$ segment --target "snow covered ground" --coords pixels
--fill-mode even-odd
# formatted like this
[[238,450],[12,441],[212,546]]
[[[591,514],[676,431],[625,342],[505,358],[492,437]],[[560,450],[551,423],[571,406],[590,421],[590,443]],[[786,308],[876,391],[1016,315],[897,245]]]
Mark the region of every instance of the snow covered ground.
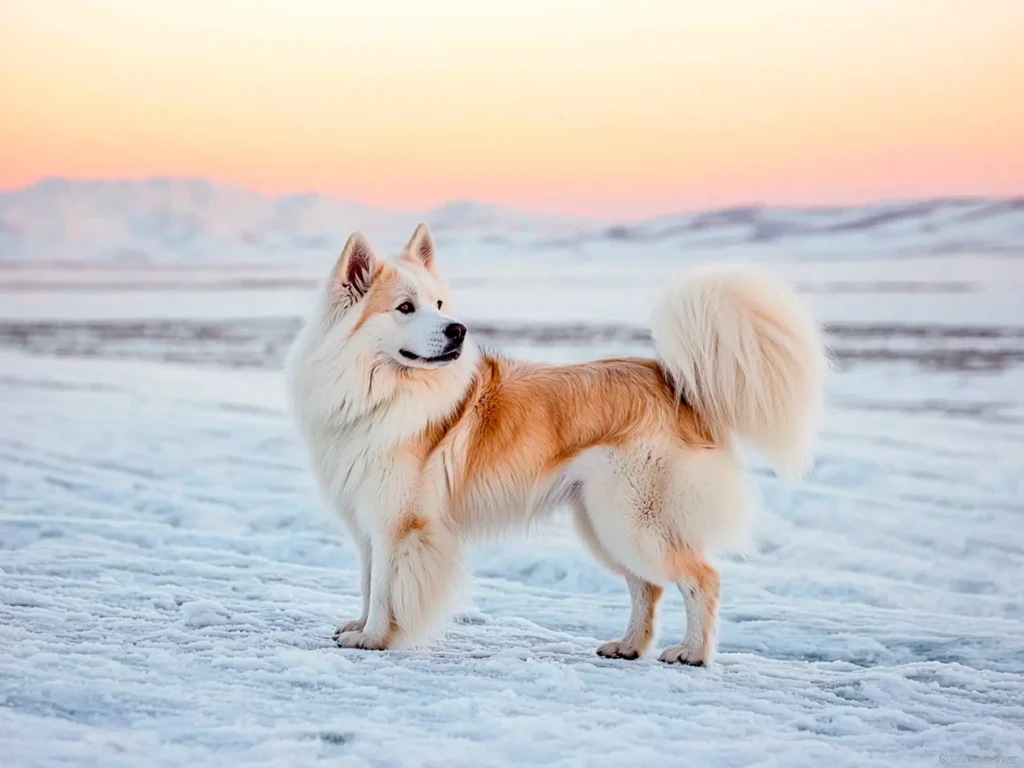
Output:
[[[355,554],[340,526],[319,504],[283,407],[277,364],[321,265],[5,266],[0,279],[0,766],[558,765],[931,765],[962,756],[1024,759],[1024,276],[1016,256],[992,254],[776,261],[778,269],[798,282],[826,320],[842,365],[830,388],[831,407],[816,470],[802,487],[785,486],[754,465],[765,498],[753,551],[719,559],[724,577],[720,655],[711,670],[605,660],[593,654],[599,643],[620,635],[629,610],[624,585],[594,564],[561,523],[532,537],[474,550],[474,587],[445,637],[425,649],[383,654],[338,650],[329,639],[334,625],[359,611]],[[666,255],[642,262],[615,249],[584,264],[574,260],[454,261],[449,271],[470,327],[513,354],[555,361],[646,351],[644,306],[674,265]],[[670,594],[662,603],[658,646],[678,641],[683,626],[682,601]]]

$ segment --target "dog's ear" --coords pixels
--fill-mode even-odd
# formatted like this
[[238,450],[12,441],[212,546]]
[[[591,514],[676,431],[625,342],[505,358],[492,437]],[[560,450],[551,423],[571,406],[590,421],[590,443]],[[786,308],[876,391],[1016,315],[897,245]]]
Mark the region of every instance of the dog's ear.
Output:
[[427,269],[433,272],[434,266],[435,250],[433,240],[428,227],[425,223],[420,223],[417,227],[410,240],[403,252],[403,258],[419,262]]
[[350,236],[335,266],[331,287],[334,297],[348,306],[356,303],[364,296],[371,286],[376,270],[377,260],[366,238],[358,231]]

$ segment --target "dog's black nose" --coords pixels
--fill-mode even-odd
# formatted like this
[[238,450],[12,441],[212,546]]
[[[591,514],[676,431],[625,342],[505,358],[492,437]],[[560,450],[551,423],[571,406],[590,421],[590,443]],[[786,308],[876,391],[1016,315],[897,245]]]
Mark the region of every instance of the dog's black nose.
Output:
[[454,343],[461,342],[465,337],[467,331],[467,327],[458,322],[447,325],[444,331],[446,337]]

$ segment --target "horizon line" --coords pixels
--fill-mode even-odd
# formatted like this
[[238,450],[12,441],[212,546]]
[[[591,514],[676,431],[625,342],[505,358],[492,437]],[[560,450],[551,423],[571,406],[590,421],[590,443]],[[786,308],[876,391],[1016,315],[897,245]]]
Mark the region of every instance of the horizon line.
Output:
[[50,183],[63,183],[71,185],[133,184],[138,185],[157,182],[200,183],[214,187],[229,188],[270,200],[303,197],[318,197],[381,212],[414,215],[427,215],[460,205],[473,205],[514,213],[526,214],[553,219],[611,223],[648,221],[679,215],[747,210],[832,211],[874,208],[922,203],[1024,202],[1024,189],[1020,193],[946,194],[911,196],[879,197],[855,203],[803,202],[774,203],[754,200],[703,207],[682,206],[647,215],[630,215],[614,218],[592,215],[567,214],[542,209],[466,197],[455,197],[421,208],[393,207],[365,201],[330,192],[307,188],[290,191],[269,191],[232,181],[224,181],[204,176],[159,174],[142,176],[76,177],[49,174],[17,186],[0,185],[0,195],[16,194]]

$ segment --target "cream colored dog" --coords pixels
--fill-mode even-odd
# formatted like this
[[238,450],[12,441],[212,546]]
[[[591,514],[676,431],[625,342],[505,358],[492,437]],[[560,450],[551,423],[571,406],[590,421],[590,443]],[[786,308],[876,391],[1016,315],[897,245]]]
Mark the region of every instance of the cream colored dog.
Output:
[[678,586],[685,602],[686,633],[681,644],[665,648],[661,660],[701,666],[710,663],[714,649],[720,575],[706,557],[745,536],[751,499],[734,444],[739,439],[758,449],[780,473],[798,477],[810,462],[821,406],[826,357],[816,322],[791,290],[756,268],[716,268],[698,272],[669,290],[654,311],[651,327],[658,359],[614,359],[564,366],[515,362],[479,353],[465,327],[454,319],[451,301],[435,269],[435,249],[427,228],[421,224],[399,258],[380,262],[359,233],[349,238],[287,363],[291,400],[321,490],[350,531],[362,557],[362,617],[340,627],[335,636],[339,646],[377,650],[416,643],[443,619],[462,572],[464,540],[528,525],[568,507],[583,541],[601,563],[625,577],[633,606],[624,636],[597,649],[601,656],[631,659],[646,653],[652,642],[655,608],[666,583]]

